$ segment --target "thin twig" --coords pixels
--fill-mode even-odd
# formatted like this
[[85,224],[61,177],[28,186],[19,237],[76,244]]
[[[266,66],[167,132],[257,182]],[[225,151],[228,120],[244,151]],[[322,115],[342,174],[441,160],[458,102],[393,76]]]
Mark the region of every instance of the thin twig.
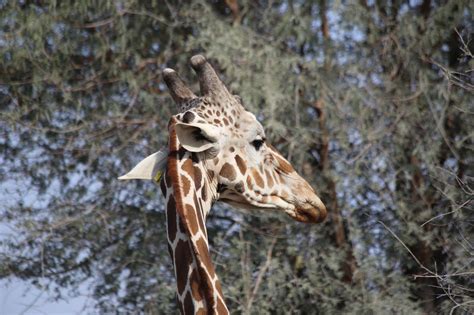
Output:
[[392,235],[395,239],[397,239],[400,243],[409,253],[412,257],[418,264],[419,266],[430,274],[435,275],[432,271],[423,265],[408,247],[392,230],[381,221],[379,220],[377,220],[377,222],[384,226]]
[[265,273],[270,266],[272,257],[272,253],[275,245],[277,241],[277,237],[273,238],[271,243],[267,251],[266,260],[264,264],[261,268],[257,277],[254,288],[250,297],[248,301],[246,309],[247,309],[247,313],[251,313],[249,312],[252,306],[254,300],[257,294]]
[[472,201],[472,199],[469,199],[455,209],[451,211],[444,213],[438,215],[428,220],[419,226],[422,227],[428,223],[432,221],[442,217],[456,212],[463,208],[465,205]]
[[467,301],[463,303],[455,305],[451,310],[449,314],[450,315],[452,315],[454,313],[455,309],[458,309],[456,308],[461,307],[467,304],[473,304],[474,302],[474,300],[469,300],[471,301]]

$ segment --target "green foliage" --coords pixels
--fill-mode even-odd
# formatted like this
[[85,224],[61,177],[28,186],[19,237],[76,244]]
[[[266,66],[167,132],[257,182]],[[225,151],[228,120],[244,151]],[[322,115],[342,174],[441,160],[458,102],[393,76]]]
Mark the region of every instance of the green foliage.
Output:
[[263,122],[271,142],[288,155],[295,168],[306,177],[321,194],[331,214],[327,222],[319,226],[306,226],[276,215],[240,213],[216,204],[208,221],[213,254],[230,309],[241,314],[325,314],[446,313],[453,309],[460,314],[473,313],[473,253],[472,202],[473,154],[472,51],[472,4],[456,1],[349,2],[313,1],[238,1],[238,12],[233,12],[224,1],[210,1],[84,1],[72,2],[0,1],[0,189],[2,225],[11,233],[1,239],[0,278],[21,278],[60,296],[93,279],[93,294],[99,311],[125,313],[135,311],[152,314],[175,313],[174,277],[167,251],[162,197],[154,185],[147,183],[120,183],[115,178],[166,143],[168,118],[175,112],[158,72],[166,66],[175,67],[186,80],[196,84],[186,61],[196,52],[203,52],[218,67],[225,82]]

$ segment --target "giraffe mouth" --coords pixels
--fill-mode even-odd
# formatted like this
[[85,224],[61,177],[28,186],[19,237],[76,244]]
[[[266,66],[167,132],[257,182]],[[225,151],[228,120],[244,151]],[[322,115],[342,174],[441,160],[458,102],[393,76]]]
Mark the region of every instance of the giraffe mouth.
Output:
[[287,212],[292,218],[298,221],[306,223],[319,223],[325,220],[327,214],[327,210],[325,206],[321,200],[317,197],[316,197],[301,203],[297,204],[296,208],[291,212]]
[[257,209],[261,210],[280,209],[282,210],[296,221],[307,223],[319,223],[325,220],[327,213],[326,207],[318,197],[304,202],[291,201],[279,196],[274,195],[271,202],[258,200],[249,196],[245,197],[239,194],[229,192],[220,200],[222,201],[239,208],[248,210]]
[[325,220],[325,219],[327,215],[327,211],[324,205],[321,202],[321,205],[317,207],[312,206],[310,207],[303,207],[294,209],[293,211],[287,212],[288,215],[294,219],[300,222],[309,223],[319,223]]
[[249,210],[273,210],[284,209],[286,212],[286,209],[295,209],[292,205],[284,199],[274,195],[272,196],[258,196],[244,195],[230,191],[225,191],[221,196],[220,200],[227,203],[232,205],[238,208]]

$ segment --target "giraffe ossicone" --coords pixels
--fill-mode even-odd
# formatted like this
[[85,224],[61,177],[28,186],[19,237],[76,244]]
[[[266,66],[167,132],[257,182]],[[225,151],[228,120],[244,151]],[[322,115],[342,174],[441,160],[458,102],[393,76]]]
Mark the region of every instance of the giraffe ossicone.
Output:
[[249,209],[264,209],[284,212],[297,221],[312,223],[322,222],[326,216],[326,208],[312,187],[298,174],[287,160],[273,147],[267,143],[263,127],[253,114],[245,109],[239,97],[229,92],[205,57],[198,55],[191,58],[191,65],[199,79],[201,96],[196,96],[172,69],[162,70],[163,77],[178,108],[178,114],[171,117],[168,127],[169,131],[168,147],[147,157],[121,179],[145,179],[156,180],[161,178],[160,185],[166,201],[168,243],[176,277],[178,305],[182,314],[228,314],[221,286],[210,257],[205,221],[213,203],[219,200],[240,208]]

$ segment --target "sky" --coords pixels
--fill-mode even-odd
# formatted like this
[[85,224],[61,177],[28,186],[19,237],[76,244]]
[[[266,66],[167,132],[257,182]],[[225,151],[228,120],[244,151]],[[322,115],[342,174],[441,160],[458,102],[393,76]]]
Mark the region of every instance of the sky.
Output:
[[[88,296],[89,286],[86,284],[79,288],[80,296],[76,297],[72,297],[65,300],[54,301],[52,295],[47,292],[36,288],[27,282],[17,278],[0,279],[0,315],[40,315],[44,314],[59,315],[86,314],[95,314],[90,307],[93,301]],[[17,188],[21,185],[13,179],[12,180],[3,182],[0,186],[0,204],[4,206],[11,206],[20,200],[30,203],[38,201],[33,192],[26,192],[26,195],[19,195]],[[0,222],[0,241],[12,237],[18,238],[20,235],[13,226],[5,222]],[[68,291],[64,289],[64,295],[67,296]],[[0,245],[0,251],[4,250]]]
[[51,301],[52,297],[46,292],[35,288],[22,280],[12,279],[12,281],[0,281],[0,315],[36,315],[49,314],[53,315],[94,314],[90,307],[92,303],[91,299],[87,297],[87,286],[81,289],[81,296],[73,298],[69,298],[68,301],[63,300],[57,301]]

